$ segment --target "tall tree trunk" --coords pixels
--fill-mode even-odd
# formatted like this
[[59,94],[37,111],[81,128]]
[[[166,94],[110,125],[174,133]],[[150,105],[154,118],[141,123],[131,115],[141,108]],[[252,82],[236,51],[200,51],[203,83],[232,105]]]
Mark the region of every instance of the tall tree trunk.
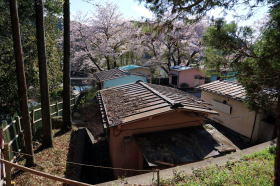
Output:
[[16,63],[16,71],[18,87],[18,93],[19,97],[20,107],[22,118],[22,123],[24,130],[25,152],[27,155],[25,156],[26,160],[26,166],[33,166],[34,164],[34,155],[32,141],[32,137],[30,121],[30,117],[28,109],[27,94],[26,77],[25,79],[24,64],[23,53],[20,35],[19,17],[18,16],[17,1],[15,0],[10,0],[10,11],[12,28],[13,44]]
[[64,0],[63,8],[64,28],[64,45],[63,72],[63,130],[67,130],[71,128],[71,116],[70,95],[70,46],[70,5],[69,0]]
[[53,147],[52,131],[52,127],[50,115],[50,111],[49,90],[48,84],[47,65],[46,60],[45,39],[44,26],[43,9],[43,5],[42,0],[35,0],[36,23],[37,43],[38,57],[39,67],[40,87],[42,114],[43,133],[43,146],[46,147]]
[[134,61],[134,56],[133,52],[130,52],[131,62],[131,64],[135,64]]
[[105,56],[106,61],[107,65],[107,70],[110,70],[110,61],[109,56]]
[[180,49],[178,47],[177,50],[178,60],[177,61],[179,66],[181,63]]
[[278,98],[276,111],[277,117],[276,123],[277,137],[277,141],[276,152],[275,163],[275,167],[274,172],[275,170],[275,176],[274,185],[276,186],[280,186],[280,95],[279,93]]
[[171,47],[168,47],[168,65],[167,63],[168,67],[169,72],[170,71],[171,63]]
[[117,68],[117,60],[115,56],[113,56],[114,62],[114,68]]
[[121,66],[123,66],[123,54],[122,56],[121,54],[120,59]]
[[99,71],[103,71],[103,69],[97,64],[96,59],[91,56],[92,55],[88,53],[88,56],[90,59],[92,61]]
[[169,72],[170,71],[163,66],[160,67],[168,74]]
[[173,56],[171,56],[175,67],[177,64],[176,60],[173,54],[171,55]]

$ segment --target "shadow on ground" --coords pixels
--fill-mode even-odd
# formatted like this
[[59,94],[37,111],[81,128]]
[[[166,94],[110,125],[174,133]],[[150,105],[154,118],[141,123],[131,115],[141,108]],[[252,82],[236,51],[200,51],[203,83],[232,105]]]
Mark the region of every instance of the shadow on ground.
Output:
[[244,149],[252,146],[255,144],[250,143],[250,139],[237,133],[230,129],[226,127],[225,127],[218,123],[212,120],[207,120],[206,123],[208,123],[215,127],[215,128],[225,136],[235,145],[240,149]]
[[88,132],[86,128],[81,128],[72,132],[71,137],[69,151],[67,161],[82,164],[88,165],[89,166],[85,166],[69,163],[67,165],[65,176],[67,178],[91,184],[95,184],[113,180],[113,173],[110,169],[106,169],[91,167],[90,165],[107,166],[111,167],[108,144],[106,140],[99,140],[93,142],[89,137]]

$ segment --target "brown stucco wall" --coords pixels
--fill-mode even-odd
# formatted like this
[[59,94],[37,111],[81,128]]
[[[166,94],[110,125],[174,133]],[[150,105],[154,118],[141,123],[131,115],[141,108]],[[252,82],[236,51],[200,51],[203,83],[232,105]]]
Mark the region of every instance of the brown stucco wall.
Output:
[[[109,137],[109,142],[111,159],[113,167],[129,168],[134,169],[143,169],[144,159],[141,152],[137,145],[133,139],[132,135],[166,130],[191,126],[202,125],[203,117],[196,114],[184,111],[168,113],[162,115],[136,122],[127,124],[121,126],[115,127],[109,129],[110,136]],[[122,171],[114,171],[116,177],[122,176],[124,175],[131,176],[136,174],[140,172]]]

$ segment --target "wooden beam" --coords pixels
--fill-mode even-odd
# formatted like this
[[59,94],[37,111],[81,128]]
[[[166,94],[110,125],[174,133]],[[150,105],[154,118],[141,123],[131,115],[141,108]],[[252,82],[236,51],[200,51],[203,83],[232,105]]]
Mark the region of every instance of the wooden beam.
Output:
[[6,160],[0,159],[0,162],[5,164],[6,166],[13,167],[20,170],[27,172],[29,172],[36,175],[53,180],[68,184],[72,185],[83,186],[90,186],[90,184],[80,182],[72,180],[69,179],[56,176],[46,173],[29,168],[16,164],[10,162]]

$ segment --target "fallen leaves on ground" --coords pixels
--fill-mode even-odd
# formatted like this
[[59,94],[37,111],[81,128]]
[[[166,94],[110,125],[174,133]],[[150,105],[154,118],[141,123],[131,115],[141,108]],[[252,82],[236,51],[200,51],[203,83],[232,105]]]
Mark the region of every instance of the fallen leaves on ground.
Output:
[[[56,176],[63,177],[65,173],[66,169],[66,164],[67,156],[69,148],[69,144],[71,135],[71,131],[68,132],[61,135],[57,135],[54,139],[53,143],[55,147],[41,150],[42,151],[38,150],[39,146],[35,147],[35,152],[37,149],[38,151],[35,155],[36,166],[32,168],[34,169],[51,174]],[[19,173],[15,175],[14,181],[16,185],[20,185],[23,186],[27,185],[30,186],[34,185],[38,186],[42,185],[46,186],[51,185],[49,186],[58,185],[62,185],[62,183],[48,179],[26,172],[19,172]],[[54,134],[58,133],[59,131],[58,130],[54,130]],[[25,162],[19,162],[19,164],[23,164]]]

